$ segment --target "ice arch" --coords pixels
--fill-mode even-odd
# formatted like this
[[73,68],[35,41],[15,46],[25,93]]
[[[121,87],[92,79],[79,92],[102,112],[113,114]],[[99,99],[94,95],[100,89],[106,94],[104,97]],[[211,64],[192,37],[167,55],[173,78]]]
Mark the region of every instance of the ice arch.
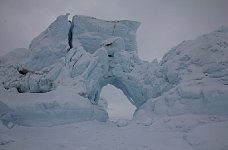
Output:
[[137,74],[133,73],[136,65],[137,66],[142,63],[137,54],[136,31],[140,24],[139,22],[133,21],[124,20],[120,21],[106,21],[84,16],[75,16],[73,19],[71,29],[71,39],[73,48],[69,51],[75,55],[68,60],[71,62],[72,60],[71,58],[76,58],[73,62],[77,61],[75,66],[75,64],[69,67],[72,69],[71,75],[73,78],[83,76],[84,80],[83,83],[87,89],[85,91],[92,103],[97,104],[100,96],[101,89],[108,84],[110,84],[121,90],[127,97],[132,104],[136,106],[140,106],[142,104],[147,100],[148,96],[147,92],[143,92],[143,90],[148,87],[143,87],[138,79]]
[[53,90],[59,85],[70,85],[80,90],[81,95],[89,99],[93,104],[97,104],[100,96],[101,89],[108,84],[110,84],[123,91],[131,103],[138,108],[150,98],[159,96],[165,91],[171,88],[178,78],[176,74],[168,73],[168,77],[166,70],[159,65],[156,61],[152,62],[148,62],[140,60],[137,53],[136,32],[140,24],[139,22],[126,20],[114,21],[107,21],[85,16],[74,16],[71,22],[68,19],[68,14],[60,16],[43,32],[32,41],[29,47],[31,53],[28,59],[24,65],[18,69],[19,73],[23,75],[19,83],[10,84],[15,87],[21,92],[47,92]]
[[114,121],[118,120],[119,119],[126,119],[130,120],[134,117],[133,116],[135,110],[135,106],[131,104],[128,100],[128,98],[124,95],[122,91],[109,84],[109,85],[106,86],[102,88],[101,95],[102,98],[105,98],[108,103],[108,107],[107,111],[109,116],[109,120]]

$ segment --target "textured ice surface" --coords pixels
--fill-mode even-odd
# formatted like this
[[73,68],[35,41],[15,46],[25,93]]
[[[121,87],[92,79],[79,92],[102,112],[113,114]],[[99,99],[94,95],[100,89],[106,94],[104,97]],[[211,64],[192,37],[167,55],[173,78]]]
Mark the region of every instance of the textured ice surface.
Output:
[[26,69],[30,71],[38,71],[44,68],[45,67],[49,67],[58,61],[60,61],[59,59],[64,56],[66,55],[68,49],[70,48],[68,42],[68,38],[69,30],[71,25],[69,21],[68,20],[68,14],[57,17],[57,19],[43,32],[40,35],[33,39],[29,47],[29,50],[32,51],[29,61],[25,62],[24,69]]
[[[103,41],[109,38],[115,37],[119,37],[123,39],[125,47],[125,50],[130,51],[137,51],[136,36],[136,31],[140,24],[139,22],[126,20],[116,21],[107,21],[94,18],[85,16],[75,16],[73,17],[72,26],[72,40],[73,47],[79,44],[79,42],[81,43],[85,50],[90,53],[94,53],[96,50],[100,48]],[[76,41],[77,38],[80,41]],[[114,42],[109,43],[110,44]]]

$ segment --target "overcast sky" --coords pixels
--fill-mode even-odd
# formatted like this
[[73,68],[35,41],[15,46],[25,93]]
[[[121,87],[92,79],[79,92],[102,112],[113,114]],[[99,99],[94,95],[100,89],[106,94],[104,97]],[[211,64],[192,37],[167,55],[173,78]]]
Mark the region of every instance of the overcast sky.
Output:
[[59,15],[67,13],[71,13],[71,17],[76,14],[87,15],[102,19],[113,20],[126,19],[139,21],[142,23],[137,33],[139,54],[142,59],[151,61],[152,59],[156,58],[160,59],[166,51],[184,40],[193,39],[202,34],[210,32],[223,25],[228,25],[228,0],[0,0],[0,54],[3,54],[12,49],[20,47],[27,47],[32,39],[45,29]]
[[[140,58],[151,61],[155,58],[161,59],[162,55],[170,49],[184,40],[193,39],[200,35],[210,32],[223,25],[228,25],[228,0],[0,0],[0,55],[4,54],[10,50],[21,47],[27,48],[32,39],[48,27],[48,26],[57,16],[62,14],[71,13],[71,17],[74,15],[86,15],[108,20],[115,20],[126,19],[138,21],[142,23],[137,32],[138,50]],[[104,95],[113,95],[112,90],[111,94],[106,92]],[[109,86],[107,91],[111,91]]]

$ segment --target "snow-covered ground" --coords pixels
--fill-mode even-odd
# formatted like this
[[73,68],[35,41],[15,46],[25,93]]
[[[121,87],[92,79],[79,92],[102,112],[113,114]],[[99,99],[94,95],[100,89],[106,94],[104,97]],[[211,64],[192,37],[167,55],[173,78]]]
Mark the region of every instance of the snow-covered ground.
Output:
[[211,116],[182,115],[175,117],[165,117],[160,119],[151,125],[139,124],[132,122],[126,126],[118,127],[118,123],[109,122],[103,123],[105,122],[90,121],[82,122],[50,127],[30,127],[16,126],[10,130],[0,124],[0,150],[23,150],[27,149],[32,150],[42,150],[46,149],[51,150],[228,150],[228,119],[223,117]]

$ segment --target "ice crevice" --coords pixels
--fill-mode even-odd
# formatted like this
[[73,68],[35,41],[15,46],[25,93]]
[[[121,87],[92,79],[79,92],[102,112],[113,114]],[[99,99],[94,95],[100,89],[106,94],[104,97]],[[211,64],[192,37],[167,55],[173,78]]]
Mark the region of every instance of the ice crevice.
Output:
[[71,27],[70,27],[68,35],[68,38],[69,48],[70,46],[69,51],[72,47],[73,49],[72,40],[72,33],[74,25],[73,25],[72,21],[69,20],[70,24],[71,22]]

